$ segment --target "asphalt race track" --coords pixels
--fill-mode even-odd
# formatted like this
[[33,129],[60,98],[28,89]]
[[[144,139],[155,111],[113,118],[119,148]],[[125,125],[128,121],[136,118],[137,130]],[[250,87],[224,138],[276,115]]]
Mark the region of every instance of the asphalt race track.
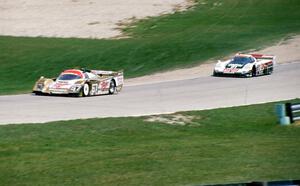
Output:
[[103,117],[131,116],[148,115],[164,113],[170,113],[178,111],[198,110],[241,105],[245,105],[298,98],[300,97],[300,61],[298,62],[288,63],[277,65],[275,71],[272,75],[249,78],[214,77],[210,76],[193,79],[144,85],[132,86],[125,86],[120,94],[115,95],[80,98],[53,96],[37,96],[29,94],[9,96],[0,96],[0,124],[27,123],[39,123],[51,121]]

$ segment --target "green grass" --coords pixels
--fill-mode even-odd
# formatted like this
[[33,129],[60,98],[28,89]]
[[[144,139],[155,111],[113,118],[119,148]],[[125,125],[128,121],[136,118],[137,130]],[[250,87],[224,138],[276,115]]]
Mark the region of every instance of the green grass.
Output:
[[201,111],[183,112],[182,114],[196,117],[192,124],[184,126],[174,126],[156,122],[152,123],[144,121],[145,117],[78,120],[40,124],[14,125],[0,126],[0,185],[138,185],[183,185],[261,181],[296,179],[300,179],[300,125],[282,126],[278,125],[274,112],[274,103],[257,105]]
[[300,28],[300,4],[298,0],[197,0],[198,4],[189,11],[143,20],[136,23],[131,27],[124,29],[126,33],[133,37],[129,39],[113,40],[71,39],[8,37],[0,36],[0,94],[10,94],[30,91],[34,83],[41,75],[53,77],[58,75],[64,69],[78,67],[87,67],[93,69],[102,69],[115,70],[124,69],[126,78],[140,76],[170,69],[192,66],[212,58],[216,58],[237,52],[251,49],[271,44],[289,35],[299,34]]

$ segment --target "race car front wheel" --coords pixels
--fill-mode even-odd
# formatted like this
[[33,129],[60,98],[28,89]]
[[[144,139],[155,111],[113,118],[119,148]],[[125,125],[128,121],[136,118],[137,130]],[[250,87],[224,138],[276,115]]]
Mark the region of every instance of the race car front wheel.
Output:
[[252,70],[249,72],[248,77],[253,77],[257,76],[257,71],[255,66],[253,66]]
[[88,84],[86,82],[82,88],[82,92],[84,97],[89,96],[90,92],[90,89]]
[[82,87],[79,93],[76,95],[74,96],[81,97],[85,97],[90,95],[90,89],[88,84],[86,82]]
[[36,95],[40,95],[38,96],[43,95],[44,95],[42,92],[38,91],[33,91],[32,93]]

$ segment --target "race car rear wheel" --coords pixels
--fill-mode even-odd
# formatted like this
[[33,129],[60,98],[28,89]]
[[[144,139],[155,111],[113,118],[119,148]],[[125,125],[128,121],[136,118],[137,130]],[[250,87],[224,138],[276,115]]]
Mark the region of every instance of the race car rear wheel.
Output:
[[271,67],[265,67],[267,68],[263,71],[264,75],[268,75],[272,74],[273,70],[273,67],[269,68]]
[[109,94],[114,94],[116,91],[116,87],[115,82],[113,79],[110,83],[109,92]]
[[219,76],[219,74],[215,71],[213,71],[213,76]]
[[268,71],[268,75],[271,75],[273,72],[273,67],[271,67]]
[[251,73],[251,77],[253,77],[257,76],[257,71],[255,66],[253,66]]

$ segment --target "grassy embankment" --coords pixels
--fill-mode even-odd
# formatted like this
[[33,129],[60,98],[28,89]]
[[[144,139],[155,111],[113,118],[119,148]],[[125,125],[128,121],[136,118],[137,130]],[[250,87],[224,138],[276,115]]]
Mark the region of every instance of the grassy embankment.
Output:
[[152,123],[144,121],[146,117],[78,120],[43,124],[14,125],[0,126],[0,185],[153,185],[176,185],[214,183],[224,183],[289,179],[300,179],[300,129],[299,125],[284,127],[278,125],[274,112],[274,103],[194,112],[185,112],[181,114],[195,117],[191,124],[184,126],[176,126],[156,122]]
[[299,0],[253,0],[249,1],[241,0],[199,0],[197,5],[191,10],[170,15],[153,18],[137,22],[134,26],[123,30],[133,38],[129,39],[112,40],[66,39],[42,38],[0,37],[0,94],[8,94],[26,92],[30,91],[34,83],[41,75],[53,77],[58,75],[62,69],[77,67],[87,67],[92,69],[125,70],[126,77],[134,77],[174,68],[186,67],[198,64],[206,60],[223,56],[240,51],[256,48],[273,43],[290,34],[300,33],[300,5]]

